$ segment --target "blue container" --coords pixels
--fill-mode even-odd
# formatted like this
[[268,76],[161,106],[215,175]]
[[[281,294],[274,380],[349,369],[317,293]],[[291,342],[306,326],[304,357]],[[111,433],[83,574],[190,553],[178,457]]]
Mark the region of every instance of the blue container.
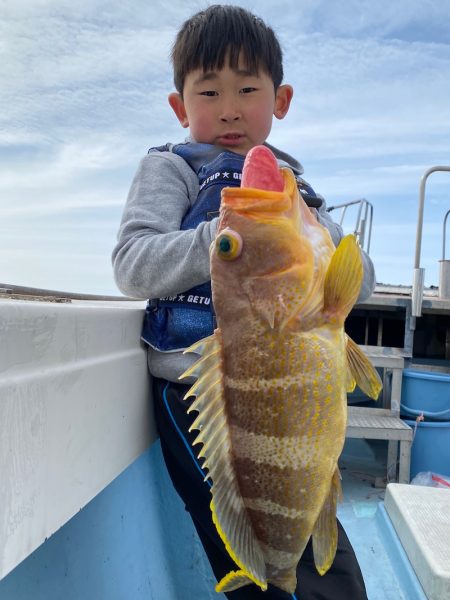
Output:
[[[412,444],[410,478],[412,479],[417,473],[430,471],[434,473],[445,475],[450,477],[450,421],[446,422],[431,422],[423,421],[418,423],[415,437]],[[414,429],[417,421],[404,419],[404,422]]]
[[450,421],[450,374],[444,373],[425,371],[418,371],[411,369],[404,369],[403,374],[401,404],[401,414],[407,417],[415,417],[423,413],[424,417],[430,420],[439,421]]

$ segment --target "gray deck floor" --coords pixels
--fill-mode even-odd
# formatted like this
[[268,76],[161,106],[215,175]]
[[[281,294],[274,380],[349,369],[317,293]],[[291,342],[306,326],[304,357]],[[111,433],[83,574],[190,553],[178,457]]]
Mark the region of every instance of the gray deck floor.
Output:
[[385,512],[383,506],[385,489],[374,487],[375,479],[384,477],[386,470],[387,442],[379,440],[347,439],[339,464],[342,474],[344,498],[338,509],[338,516],[356,552],[365,581],[369,600],[427,600]]

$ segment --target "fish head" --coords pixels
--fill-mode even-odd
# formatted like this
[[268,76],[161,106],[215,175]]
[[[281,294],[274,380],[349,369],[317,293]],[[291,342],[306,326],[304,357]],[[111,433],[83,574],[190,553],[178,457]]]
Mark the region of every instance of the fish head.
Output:
[[220,216],[216,238],[211,247],[211,274],[214,307],[217,315],[237,316],[239,311],[252,311],[267,327],[283,329],[304,305],[312,291],[318,287],[314,283],[320,275],[321,265],[315,244],[320,242],[324,229],[315,219],[299,194],[295,178],[291,170],[287,168],[279,168],[274,154],[266,146],[257,146],[248,153],[245,160],[240,188],[223,188]]

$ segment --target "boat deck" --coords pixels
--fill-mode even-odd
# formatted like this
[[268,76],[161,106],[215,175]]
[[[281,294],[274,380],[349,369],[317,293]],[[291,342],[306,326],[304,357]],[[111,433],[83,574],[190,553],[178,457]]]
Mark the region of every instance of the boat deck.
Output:
[[347,439],[340,461],[344,498],[338,509],[338,516],[356,552],[365,581],[369,600],[427,600],[424,592],[413,571],[383,506],[385,487],[374,487],[383,484],[386,473],[387,443],[381,440]]

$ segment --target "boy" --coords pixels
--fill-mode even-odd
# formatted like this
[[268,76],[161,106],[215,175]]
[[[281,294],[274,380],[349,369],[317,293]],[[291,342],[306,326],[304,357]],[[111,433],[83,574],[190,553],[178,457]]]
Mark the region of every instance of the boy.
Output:
[[[189,142],[151,149],[142,162],[131,188],[113,256],[116,281],[121,291],[134,297],[149,298],[142,335],[148,346],[149,368],[153,378],[155,414],[165,461],[173,483],[191,516],[218,581],[235,567],[217,533],[211,519],[209,487],[191,446],[196,434],[188,431],[194,417],[186,412],[190,402],[182,399],[189,386],[178,382],[178,377],[196,360],[194,355],[183,355],[182,351],[195,341],[212,333],[214,328],[209,271],[209,247],[215,236],[222,186],[239,185],[244,158],[252,147],[265,143],[271,129],[273,116],[281,120],[288,112],[293,93],[291,85],[283,84],[282,53],[274,32],[255,16],[239,7],[216,5],[196,14],[183,25],[177,36],[172,53],[176,92],[169,94],[169,103],[183,128],[190,128]],[[362,600],[366,598],[364,583],[353,551],[340,525],[338,549],[333,567],[323,578],[316,572],[310,543],[298,566],[298,599],[309,600],[321,598]],[[321,223],[329,229],[335,244],[339,243],[343,231],[329,218],[324,202],[300,177],[303,168],[292,157],[272,148],[281,164],[288,164],[296,175],[300,192]],[[268,600],[292,598],[288,594],[272,586],[264,593],[251,584],[226,595],[233,600],[264,598]],[[368,297],[374,288],[374,271],[370,259],[362,252],[365,273],[360,300]]]

